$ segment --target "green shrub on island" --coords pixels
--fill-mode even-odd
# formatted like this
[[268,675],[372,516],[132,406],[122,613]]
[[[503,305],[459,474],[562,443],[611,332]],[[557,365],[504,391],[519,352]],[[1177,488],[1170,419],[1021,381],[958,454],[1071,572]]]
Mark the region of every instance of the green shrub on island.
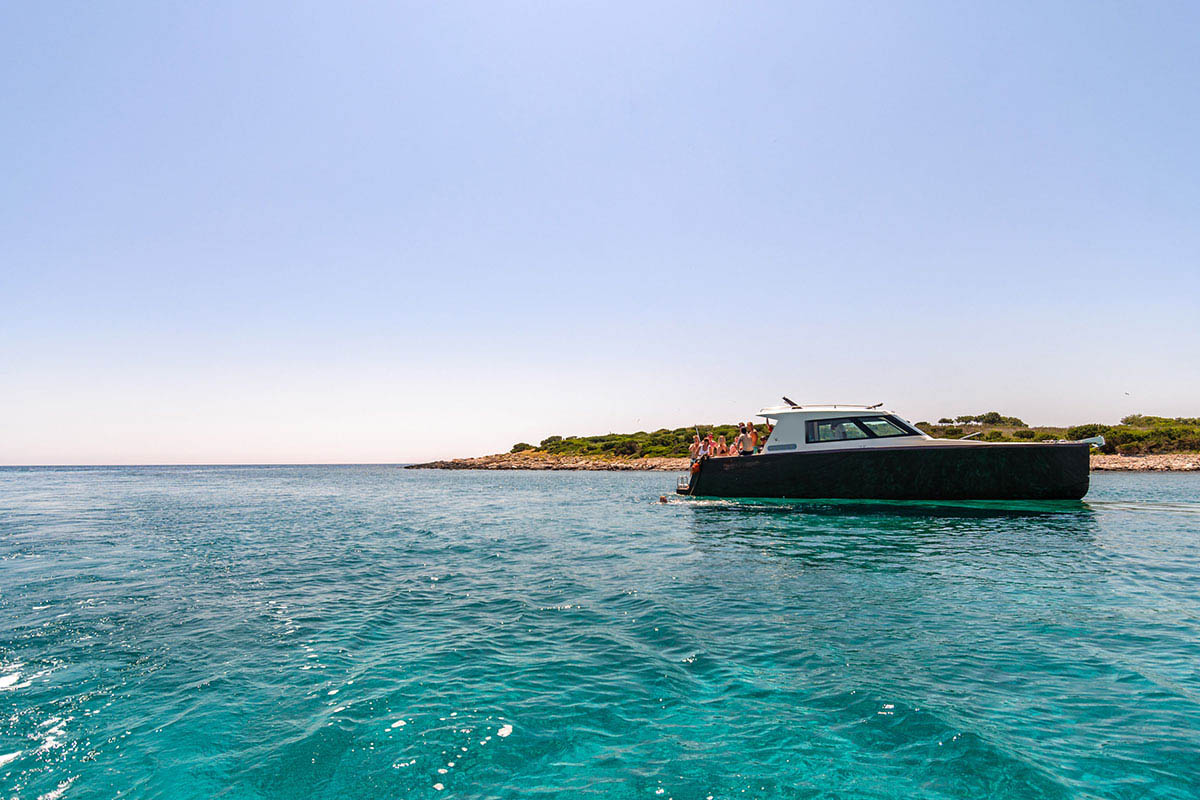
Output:
[[[1003,416],[999,412],[991,411],[982,414],[972,415],[961,415],[954,418],[953,422],[965,424],[974,424],[1025,428],[1027,424],[1016,417]],[[945,422],[950,422],[949,418],[943,418]]]
[[[1019,418],[988,412],[984,414],[956,416],[952,425],[949,417],[941,417],[936,425],[924,421],[916,424],[920,429],[934,438],[958,439],[964,436],[964,424],[969,424],[976,437],[991,442],[1076,440],[1101,435],[1107,440],[1101,452],[1134,455],[1200,451],[1200,418],[1169,418],[1136,414],[1125,417],[1119,425],[1087,424],[1067,428],[1044,426],[1027,427]],[[739,433],[736,425],[702,426],[621,434],[613,433],[595,436],[548,436],[536,447],[522,441],[513,446],[511,453],[535,451],[551,455],[609,457],[614,458],[687,457],[689,445],[697,431],[703,437],[711,433],[716,437],[724,436],[731,445]],[[766,425],[757,425],[761,437],[766,435]]]
[[[700,426],[673,429],[661,429],[651,432],[640,431],[629,434],[609,434],[594,436],[550,436],[542,441],[535,450],[551,455],[615,457],[623,458],[652,457],[687,457],[689,445],[697,431],[703,437],[711,433],[716,437],[725,436],[728,443],[732,443],[738,434],[737,425]],[[761,437],[766,435],[766,425],[757,425]],[[512,452],[517,452],[516,445]]]
[[1066,438],[1073,439],[1077,439],[1090,438],[1112,430],[1114,426],[1095,423],[1069,427],[1066,432]]
[[1200,418],[1169,418],[1153,416],[1133,415],[1124,418],[1119,425],[1113,426],[1095,423],[1071,427],[1067,431],[1067,439],[1088,438],[1099,435],[1105,438],[1103,452],[1125,455],[1142,455],[1200,451]]
[[1200,418],[1187,418],[1183,417],[1171,418],[1135,414],[1124,417],[1121,421],[1121,425],[1133,427],[1157,427],[1167,425],[1181,425],[1193,427],[1200,427]]
[[917,425],[921,430],[936,438],[961,438],[964,434],[964,428],[956,426],[934,426],[924,427]]
[[953,417],[941,417],[937,424],[917,423],[917,427],[934,438],[960,439],[970,432],[973,438],[994,442],[1045,441],[1065,438],[1065,428],[1041,426],[1030,428],[1018,417],[1008,416],[993,411],[982,414],[970,414]]

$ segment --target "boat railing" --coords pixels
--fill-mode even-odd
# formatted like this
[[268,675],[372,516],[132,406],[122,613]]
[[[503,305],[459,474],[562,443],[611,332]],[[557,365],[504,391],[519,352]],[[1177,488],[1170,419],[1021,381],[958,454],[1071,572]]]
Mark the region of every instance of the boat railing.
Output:
[[688,489],[690,485],[690,476],[682,476],[678,478],[677,485],[677,489],[684,490]]

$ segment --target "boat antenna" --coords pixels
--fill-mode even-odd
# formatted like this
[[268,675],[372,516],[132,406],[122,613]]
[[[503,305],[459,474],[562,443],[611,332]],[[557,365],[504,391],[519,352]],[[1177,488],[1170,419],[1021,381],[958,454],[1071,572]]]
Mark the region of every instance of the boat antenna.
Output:
[[794,408],[798,408],[801,406],[787,397],[783,396],[782,398],[790,407]]

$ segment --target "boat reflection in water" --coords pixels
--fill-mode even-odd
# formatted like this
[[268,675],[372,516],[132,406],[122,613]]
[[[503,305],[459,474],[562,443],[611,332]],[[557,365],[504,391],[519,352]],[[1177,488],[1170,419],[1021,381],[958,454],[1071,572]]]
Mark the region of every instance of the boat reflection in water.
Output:
[[755,498],[807,498],[901,500],[1080,500],[1089,489],[1089,448],[1104,441],[1099,437],[1078,442],[1008,443],[934,439],[891,411],[875,406],[803,406],[790,404],[762,409],[758,415],[775,423],[761,454],[720,458],[704,457],[692,465],[689,475],[679,481],[677,493],[694,497]]
[[735,499],[697,497],[694,501],[678,500],[701,513],[737,512],[741,515],[749,514],[764,520],[779,516],[806,515],[847,518],[900,517],[927,517],[971,519],[1058,517],[1091,517],[1095,509],[1087,502],[1078,500],[887,500],[826,498],[807,499],[746,498],[745,503]]

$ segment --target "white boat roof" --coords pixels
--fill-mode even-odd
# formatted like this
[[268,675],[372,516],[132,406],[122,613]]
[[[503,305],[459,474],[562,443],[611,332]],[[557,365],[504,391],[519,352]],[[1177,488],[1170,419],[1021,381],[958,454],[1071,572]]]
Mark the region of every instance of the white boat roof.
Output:
[[881,404],[866,405],[848,404],[827,404],[825,405],[773,406],[763,408],[755,415],[766,418],[777,418],[794,415],[811,416],[861,416],[894,415],[894,412],[886,408]]

